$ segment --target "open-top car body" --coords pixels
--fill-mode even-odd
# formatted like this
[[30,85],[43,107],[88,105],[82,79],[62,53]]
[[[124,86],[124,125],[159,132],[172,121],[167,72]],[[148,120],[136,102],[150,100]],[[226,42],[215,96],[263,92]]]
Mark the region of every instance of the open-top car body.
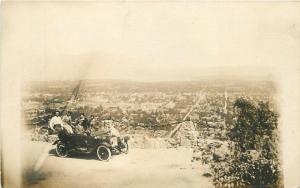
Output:
[[128,144],[129,136],[122,137],[118,137],[112,136],[106,134],[96,135],[73,134],[69,134],[64,131],[60,131],[58,134],[58,139],[52,144],[56,146],[56,154],[61,157],[67,157],[70,152],[83,153],[96,154],[97,158],[102,161],[108,161],[111,157],[112,154],[124,153],[127,154],[129,150]]

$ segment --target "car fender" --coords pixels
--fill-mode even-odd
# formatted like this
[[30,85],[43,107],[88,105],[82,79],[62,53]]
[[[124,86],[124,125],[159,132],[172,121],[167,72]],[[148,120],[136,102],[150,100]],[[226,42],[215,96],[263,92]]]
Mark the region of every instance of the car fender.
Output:
[[98,146],[101,145],[103,145],[109,148],[113,147],[112,146],[112,145],[106,142],[101,142],[103,143],[99,143]]

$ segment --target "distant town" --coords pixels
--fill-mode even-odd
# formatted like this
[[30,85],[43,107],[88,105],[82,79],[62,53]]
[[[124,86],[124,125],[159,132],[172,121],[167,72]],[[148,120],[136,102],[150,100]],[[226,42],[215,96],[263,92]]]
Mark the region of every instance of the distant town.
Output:
[[[57,109],[63,111],[67,105],[69,111],[77,112],[83,112],[88,116],[94,115],[98,121],[109,120],[115,121],[130,127],[147,127],[151,129],[169,129],[175,122],[181,122],[184,117],[191,107],[194,106],[193,110],[189,115],[189,119],[197,124],[197,128],[206,127],[218,127],[223,126],[224,120],[230,125],[233,106],[233,102],[240,97],[244,97],[256,102],[261,101],[266,101],[270,102],[272,107],[275,108],[274,97],[275,89],[271,82],[241,81],[224,83],[215,81],[167,82],[159,82],[149,83],[126,81],[100,81],[89,80],[81,82],[76,99],[71,100],[72,93],[78,84],[78,81],[37,82],[26,87],[23,99],[24,119],[28,129],[47,124],[52,112]],[[198,102],[199,96],[203,97]]]

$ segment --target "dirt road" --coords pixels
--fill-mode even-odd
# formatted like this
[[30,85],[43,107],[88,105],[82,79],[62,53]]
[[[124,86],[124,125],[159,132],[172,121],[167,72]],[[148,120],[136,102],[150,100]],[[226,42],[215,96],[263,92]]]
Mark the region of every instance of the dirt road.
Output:
[[39,156],[47,145],[43,143],[34,142],[27,146],[27,157],[24,158],[25,163],[24,178],[27,183],[27,187],[38,188],[66,188],[70,187],[75,188],[93,187],[104,188],[176,188],[206,188],[213,187],[210,179],[202,176],[201,168],[193,168],[191,164],[192,153],[191,149],[186,148],[172,149],[131,149],[128,155],[119,155],[113,156],[109,162],[100,162],[92,156],[82,155],[73,156],[72,158],[58,158],[51,149],[41,167],[38,171],[31,171]]

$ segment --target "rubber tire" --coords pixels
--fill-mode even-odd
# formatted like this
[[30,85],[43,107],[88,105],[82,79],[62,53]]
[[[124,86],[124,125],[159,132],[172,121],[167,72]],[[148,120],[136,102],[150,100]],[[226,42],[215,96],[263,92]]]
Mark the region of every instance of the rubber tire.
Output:
[[[109,148],[107,146],[103,145],[99,145],[97,148],[96,153],[97,154],[97,158],[101,161],[109,161],[109,160],[111,157],[111,152]],[[109,156],[105,159],[102,158],[99,153],[100,149],[105,149],[108,155]]]
[[66,147],[64,143],[63,145],[63,143],[59,141],[56,146],[56,152],[57,156],[62,157],[67,157],[68,155],[68,151],[65,152],[65,154],[60,154],[59,150],[58,152],[58,147],[61,146]]

